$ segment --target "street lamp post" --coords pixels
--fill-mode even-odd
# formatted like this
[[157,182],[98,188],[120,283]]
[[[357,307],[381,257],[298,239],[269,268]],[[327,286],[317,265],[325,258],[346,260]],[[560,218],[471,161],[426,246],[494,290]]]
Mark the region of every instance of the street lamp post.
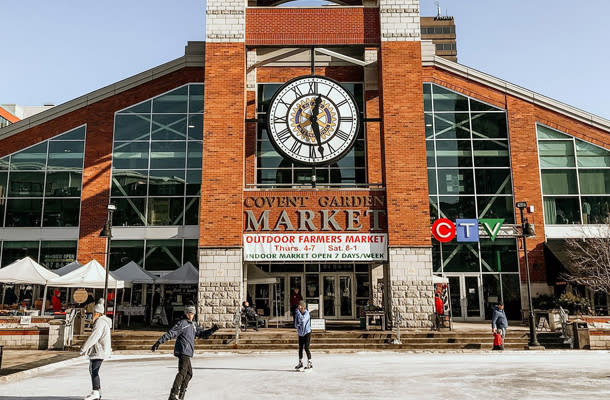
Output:
[[107,238],[106,249],[105,277],[104,294],[104,315],[107,311],[107,302],[108,284],[110,257],[110,253],[112,234],[112,220],[113,214],[116,209],[116,206],[110,203],[107,208],[108,212],[107,220],[99,236]]
[[529,316],[528,314],[530,335],[529,336],[529,347],[537,347],[541,345],[538,343],[533,310],[533,306],[531,293],[529,268],[528,255],[526,243],[526,236],[530,236],[528,231],[529,225],[528,221],[524,216],[524,209],[528,207],[526,202],[517,202],[516,206],[520,209],[521,223],[521,235],[524,252],[525,266],[527,282],[527,287],[529,307]]

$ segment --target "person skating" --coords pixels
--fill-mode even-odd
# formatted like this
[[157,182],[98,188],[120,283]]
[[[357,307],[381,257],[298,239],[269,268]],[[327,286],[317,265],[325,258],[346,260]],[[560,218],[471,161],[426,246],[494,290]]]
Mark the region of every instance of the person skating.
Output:
[[92,382],[92,392],[84,400],[94,400],[101,399],[101,385],[99,373],[103,360],[108,358],[111,353],[111,331],[112,323],[110,319],[104,315],[104,308],[103,299],[100,299],[98,303],[94,306],[93,321],[93,328],[91,334],[80,350],[80,355],[88,355],[90,360],[89,370]]
[[176,323],[171,329],[159,338],[151,348],[153,352],[157,350],[160,345],[176,337],[176,342],[174,348],[174,356],[179,359],[178,372],[176,376],[169,396],[169,400],[173,400],[184,399],[187,388],[192,376],[191,358],[194,353],[194,340],[196,337],[203,338],[207,338],[217,330],[219,326],[215,325],[210,329],[206,330],[200,328],[197,322],[193,321],[196,311],[195,306],[187,306],[185,309],[185,318]]
[[[305,301],[300,301],[295,313],[295,325],[299,339],[299,361],[295,368],[297,370],[313,368],[311,357],[311,353],[309,349],[311,336],[311,323],[309,311],[305,307]],[[303,356],[303,349],[306,352],[308,360],[306,366],[304,367],[302,362]]]

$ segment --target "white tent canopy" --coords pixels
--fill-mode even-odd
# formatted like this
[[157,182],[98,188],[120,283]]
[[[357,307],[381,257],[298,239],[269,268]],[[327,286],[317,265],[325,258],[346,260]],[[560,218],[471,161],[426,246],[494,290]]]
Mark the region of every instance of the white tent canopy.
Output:
[[162,284],[199,284],[199,272],[189,261],[181,267],[158,279],[155,283]]
[[62,276],[63,276],[83,266],[78,261],[74,261],[54,271],[57,275]]
[[449,283],[449,282],[448,278],[435,275],[433,275],[433,282],[434,284],[441,283],[439,284],[445,283]]
[[[95,260],[93,260],[77,269],[63,276],[53,279],[48,282],[48,285],[52,287],[72,287],[95,288],[104,288],[105,284],[105,269]],[[109,273],[108,280],[108,289],[123,289],[125,286],[125,281],[116,279],[113,275],[113,273]]]
[[255,266],[249,263],[247,271],[247,282],[250,286],[250,284],[273,284],[278,282],[278,278],[277,278]]
[[117,270],[113,271],[113,275],[117,278],[129,282],[139,284],[147,283],[148,284],[152,284],[156,280],[156,276],[149,272],[144,270],[139,265],[132,261]]
[[1,269],[0,270],[0,282],[4,283],[25,284],[31,284],[46,285],[51,280],[59,276],[53,272],[48,270],[29,257],[25,257]]

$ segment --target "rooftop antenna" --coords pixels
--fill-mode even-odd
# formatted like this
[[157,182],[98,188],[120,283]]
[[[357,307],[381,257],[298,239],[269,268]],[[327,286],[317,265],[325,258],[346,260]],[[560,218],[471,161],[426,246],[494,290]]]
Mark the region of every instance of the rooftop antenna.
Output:
[[437,8],[437,18],[440,18],[441,16],[441,10],[440,3],[439,1],[435,1],[435,4]]

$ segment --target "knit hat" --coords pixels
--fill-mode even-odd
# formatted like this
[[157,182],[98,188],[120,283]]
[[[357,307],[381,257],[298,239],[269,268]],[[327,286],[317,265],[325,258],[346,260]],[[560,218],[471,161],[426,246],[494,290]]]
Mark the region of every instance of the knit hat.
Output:
[[196,310],[195,306],[189,306],[185,307],[185,314],[196,314]]
[[104,303],[103,299],[100,299],[96,305],[94,307],[94,312],[97,313],[103,314],[104,312]]

